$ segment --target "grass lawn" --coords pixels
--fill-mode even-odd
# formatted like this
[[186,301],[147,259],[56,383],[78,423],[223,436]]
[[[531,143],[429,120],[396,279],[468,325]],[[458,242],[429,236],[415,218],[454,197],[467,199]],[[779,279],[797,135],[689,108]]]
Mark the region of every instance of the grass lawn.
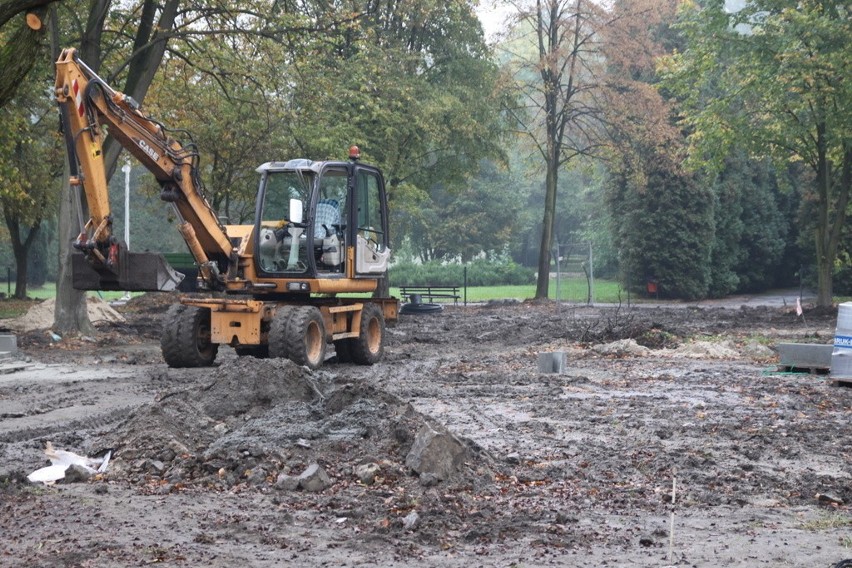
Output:
[[[467,302],[482,302],[490,300],[510,299],[525,300],[535,297],[535,284],[528,285],[473,287],[467,288]],[[40,288],[28,288],[28,300],[17,300],[9,298],[0,301],[0,319],[17,317],[27,311],[32,305],[34,300],[42,300],[55,297],[55,283],[49,282]],[[583,303],[587,301],[587,285],[584,278],[562,278],[559,283],[559,299],[568,302]],[[617,282],[599,279],[595,281],[594,300],[598,303],[611,303],[626,302],[627,294]],[[97,296],[107,301],[117,300],[123,296],[123,292],[106,291],[88,293],[93,296]],[[557,283],[555,279],[550,279],[549,296],[552,300],[557,298]],[[391,288],[391,295],[400,297],[399,288]],[[464,301],[464,290],[460,289],[460,301]],[[640,300],[633,295],[631,301]]]
[[[467,287],[467,302],[479,302],[502,299],[515,299],[522,300],[534,298],[536,287],[534,283],[527,285],[496,286],[480,287]],[[616,281],[596,279],[594,289],[594,302],[599,303],[615,303],[627,301],[627,293]],[[588,297],[587,281],[582,278],[563,278],[559,282],[559,299],[563,301],[585,303]],[[557,279],[551,279],[549,287],[549,299],[557,299]],[[399,288],[391,287],[391,294],[399,298]],[[460,289],[461,300],[464,301],[464,290]],[[631,295],[631,301],[637,300],[636,295]]]

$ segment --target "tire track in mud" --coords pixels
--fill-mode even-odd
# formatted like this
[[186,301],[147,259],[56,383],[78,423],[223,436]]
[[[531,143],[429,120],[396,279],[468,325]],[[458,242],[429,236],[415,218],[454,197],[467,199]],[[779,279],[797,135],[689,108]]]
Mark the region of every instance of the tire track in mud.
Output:
[[41,451],[46,441],[52,441],[58,448],[84,453],[102,449],[89,447],[88,443],[96,432],[114,428],[124,420],[130,412],[153,399],[158,387],[158,375],[131,370],[136,376],[127,377],[129,370],[118,368],[106,373],[101,369],[91,373],[103,378],[87,380],[80,378],[87,375],[87,369],[53,365],[37,370],[37,375],[22,373],[17,376],[4,377],[4,385],[0,390],[0,415],[5,416],[0,422],[0,479],[27,473],[44,464],[45,459]]
[[[650,356],[631,358],[583,358],[562,375],[545,375],[531,371],[509,371],[513,358],[528,356],[530,368],[534,360],[529,354],[504,352],[497,364],[507,368],[507,373],[447,371],[465,366],[468,355],[455,355],[447,351],[438,365],[398,378],[386,386],[410,398],[417,409],[431,414],[458,434],[473,440],[500,459],[518,465],[531,480],[563,480],[572,475],[599,480],[594,502],[620,501],[627,485],[638,491],[633,507],[659,511],[664,504],[659,498],[675,471],[680,471],[685,506],[736,504],[762,499],[772,502],[795,504],[810,502],[817,492],[833,492],[847,503],[851,498],[848,481],[852,476],[843,440],[849,440],[843,415],[850,405],[843,392],[831,403],[832,387],[797,376],[784,380],[762,377],[759,363]],[[490,359],[486,351],[477,360]],[[648,501],[648,493],[659,497]]]
[[116,425],[125,419],[128,413],[139,406],[129,405],[122,407],[118,407],[111,410],[87,415],[79,419],[58,421],[51,425],[40,426],[24,426],[12,424],[13,430],[0,434],[0,444],[9,444],[31,440],[49,440],[64,436],[69,432],[80,431],[88,431],[107,428]]

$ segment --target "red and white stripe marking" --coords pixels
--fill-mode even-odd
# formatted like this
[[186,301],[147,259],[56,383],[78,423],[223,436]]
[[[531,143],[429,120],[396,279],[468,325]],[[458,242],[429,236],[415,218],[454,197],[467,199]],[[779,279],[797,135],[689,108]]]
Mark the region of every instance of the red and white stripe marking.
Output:
[[78,82],[75,78],[72,82],[72,88],[75,98],[78,113],[81,118],[84,114],[84,109],[82,95],[79,86]]

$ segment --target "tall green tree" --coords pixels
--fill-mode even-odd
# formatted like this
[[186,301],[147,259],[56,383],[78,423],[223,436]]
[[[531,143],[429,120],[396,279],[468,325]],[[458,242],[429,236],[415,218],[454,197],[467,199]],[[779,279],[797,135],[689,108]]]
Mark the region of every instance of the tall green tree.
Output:
[[[176,132],[181,132],[185,143],[191,142],[197,145],[200,155],[200,168],[208,200],[219,215],[232,223],[246,223],[254,219],[258,178],[255,168],[265,161],[282,160],[288,157],[287,149],[278,144],[287,102],[280,97],[282,82],[276,77],[277,66],[262,62],[271,60],[276,47],[269,43],[260,48],[243,38],[216,37],[206,39],[205,49],[191,60],[166,54],[145,109]],[[176,100],[191,100],[191,104],[175,105]]]
[[[395,241],[408,236],[408,226],[398,220],[418,215],[417,208],[429,201],[430,190],[454,192],[466,187],[469,177],[477,172],[482,158],[501,158],[502,117],[499,111],[504,91],[500,89],[499,76],[471,3],[464,0],[405,0],[389,3],[355,1],[340,6],[341,16],[350,13],[353,17],[336,28],[336,35],[292,38],[287,65],[282,65],[282,75],[291,81],[285,137],[294,143],[302,156],[339,157],[349,142],[360,145],[364,159],[377,164],[386,173],[391,201],[391,222]],[[319,22],[330,16],[316,13]]]
[[[133,50],[127,62],[129,70],[120,88],[140,103],[145,96],[164,53],[170,30],[174,27],[179,1],[167,0],[162,6],[150,0],[144,0],[141,4],[133,6],[129,13],[117,12],[113,15],[123,16],[118,28],[133,29],[131,22],[136,25],[132,42]],[[71,270],[71,242],[81,230],[73,221],[75,215],[71,188],[65,183],[60,211],[60,251],[59,258],[60,262],[54,318],[54,328],[60,332],[91,332],[92,328],[86,306],[85,293],[73,288]],[[117,22],[107,20],[112,2],[108,0],[92,0],[84,13],[54,11],[52,37],[52,60],[56,60],[61,47],[60,43],[70,35],[73,39],[72,43],[80,45],[80,56],[96,73],[100,73],[106,46],[114,45],[105,41],[105,32]],[[114,172],[121,148],[109,139],[104,151],[108,178]],[[59,33],[64,22],[85,22],[82,26],[69,32]],[[126,44],[117,44],[126,48]]]
[[0,207],[8,231],[16,265],[16,282],[14,296],[21,299],[27,296],[29,253],[38,238],[43,222],[51,217],[56,201],[54,188],[56,177],[61,169],[61,147],[53,131],[55,127],[54,107],[41,95],[39,81],[25,80],[17,96],[0,109],[0,120],[4,126],[0,131]]
[[[190,62],[199,60],[204,52],[206,37],[233,36],[280,40],[284,34],[298,28],[302,33],[317,32],[309,25],[301,26],[304,19],[295,9],[270,0],[239,1],[235,0],[142,0],[131,3],[119,3],[112,0],[93,0],[85,7],[63,3],[54,33],[53,43],[55,60],[61,43],[80,46],[79,54],[89,67],[102,76],[110,84],[143,104],[166,52]],[[57,297],[54,328],[63,331],[88,331],[91,327],[86,310],[84,294],[72,288],[70,267],[71,241],[81,229],[73,221],[73,202],[70,190],[66,186],[60,214],[60,273],[57,285]],[[121,148],[108,138],[103,152],[109,178],[115,170]],[[228,69],[210,68],[215,75],[225,75]],[[176,106],[191,105],[191,100],[179,98]]]
[[[712,187],[715,195],[714,210],[715,227],[712,258],[712,277],[709,292],[710,296],[719,297],[736,292],[755,292],[774,285],[785,253],[787,238],[790,233],[790,221],[781,210],[780,191],[775,167],[768,160],[751,160],[743,151],[732,151],[719,173],[702,175],[701,180]],[[797,270],[799,266],[786,267],[791,274]]]
[[516,33],[530,43],[521,42],[513,58],[513,73],[520,91],[522,108],[515,113],[521,127],[544,162],[545,180],[545,195],[538,258],[538,272],[535,298],[548,298],[549,279],[558,183],[560,169],[574,158],[593,152],[600,142],[599,133],[601,111],[594,94],[601,89],[601,56],[597,39],[607,20],[605,10],[590,0],[538,0],[519,11]]
[[670,155],[658,154],[641,171],[642,182],[636,183],[636,172],[621,170],[613,172],[607,195],[610,208],[613,212],[615,237],[619,245],[620,265],[624,281],[635,288],[643,288],[646,280],[656,280],[661,294],[671,297],[698,299],[707,297],[711,281],[711,256],[714,242],[713,193],[710,187],[696,183],[695,176],[683,171]]
[[395,215],[407,229],[405,233],[412,248],[422,262],[456,260],[466,263],[483,254],[490,257],[503,253],[518,228],[518,197],[514,192],[517,188],[511,175],[496,163],[484,161],[478,174],[466,187],[450,191],[440,187],[432,187],[428,197],[405,208],[407,212]]
[[[538,253],[537,298],[546,298],[548,292],[551,252],[555,231],[556,204],[561,170],[578,158],[601,158],[619,143],[615,135],[634,118],[645,123],[644,111],[656,102],[656,98],[645,96],[651,88],[638,86],[633,67],[648,67],[642,63],[655,54],[652,34],[636,32],[637,21],[645,33],[671,3],[634,0],[603,4],[589,0],[536,0],[519,9],[515,28],[507,49],[511,51],[509,69],[519,89],[521,104],[514,112],[520,131],[530,142],[543,163],[545,193]],[[625,70],[621,75],[610,72],[612,68]]]
[[804,198],[814,205],[815,224],[813,238],[816,253],[819,307],[829,307],[832,302],[832,269],[846,217],[852,183],[852,61],[849,39],[852,29],[848,4],[834,0],[795,1],[791,0],[753,0],[737,13],[727,13],[723,0],[709,0],[701,4],[687,3],[682,11],[680,28],[686,40],[686,49],[663,61],[664,86],[680,100],[684,127],[688,129],[692,159],[695,163],[720,167],[732,147],[739,144],[753,155],[807,164],[813,174],[813,182]]

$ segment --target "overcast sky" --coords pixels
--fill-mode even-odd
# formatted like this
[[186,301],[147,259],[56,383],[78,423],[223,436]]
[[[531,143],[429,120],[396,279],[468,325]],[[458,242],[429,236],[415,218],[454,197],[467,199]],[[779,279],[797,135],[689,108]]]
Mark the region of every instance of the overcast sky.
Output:
[[511,13],[512,7],[504,4],[494,5],[499,3],[492,0],[483,0],[476,11],[482,24],[486,40],[491,41],[496,33],[504,30],[506,17]]

